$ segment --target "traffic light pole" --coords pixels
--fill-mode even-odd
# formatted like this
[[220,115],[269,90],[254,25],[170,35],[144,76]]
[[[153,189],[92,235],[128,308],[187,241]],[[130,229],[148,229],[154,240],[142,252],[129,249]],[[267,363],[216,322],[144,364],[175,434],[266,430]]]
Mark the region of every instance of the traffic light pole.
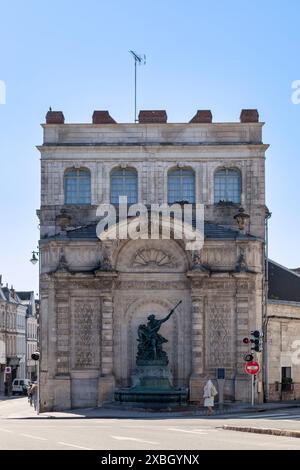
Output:
[[251,406],[254,406],[255,398],[255,375],[251,375]]

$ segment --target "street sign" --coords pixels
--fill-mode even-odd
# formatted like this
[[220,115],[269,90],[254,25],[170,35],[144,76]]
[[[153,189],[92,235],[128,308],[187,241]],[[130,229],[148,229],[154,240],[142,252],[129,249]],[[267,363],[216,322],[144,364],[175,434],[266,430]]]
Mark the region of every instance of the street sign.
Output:
[[12,373],[11,367],[5,367],[5,374],[11,374],[11,371]]
[[244,366],[245,371],[247,374],[254,375],[258,374],[258,373],[260,370],[260,366],[258,362],[254,361],[249,361],[251,362],[246,362]]

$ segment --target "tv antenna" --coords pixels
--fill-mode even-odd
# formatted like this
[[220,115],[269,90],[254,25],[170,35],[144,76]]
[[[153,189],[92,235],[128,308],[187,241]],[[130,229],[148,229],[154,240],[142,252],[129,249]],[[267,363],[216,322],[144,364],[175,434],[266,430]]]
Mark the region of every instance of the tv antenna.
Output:
[[134,114],[134,122],[137,122],[137,77],[137,64],[140,65],[145,65],[146,63],[146,57],[143,53],[143,55],[139,55],[133,51],[132,50],[128,51],[131,53],[134,59],[134,63],[135,71],[134,70],[135,77],[134,81],[135,85],[134,84],[135,90],[135,95]]

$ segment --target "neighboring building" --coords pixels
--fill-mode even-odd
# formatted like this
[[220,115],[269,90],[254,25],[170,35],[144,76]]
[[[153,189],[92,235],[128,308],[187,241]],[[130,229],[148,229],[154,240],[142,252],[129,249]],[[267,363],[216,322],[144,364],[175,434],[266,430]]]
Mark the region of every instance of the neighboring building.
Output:
[[7,335],[6,322],[7,313],[6,308],[6,299],[2,291],[1,286],[1,279],[0,281],[0,394],[3,394],[4,390],[4,373],[7,361],[6,354],[6,339]]
[[[25,319],[26,309],[21,304],[16,292],[13,287],[9,288],[7,284],[5,287],[0,286],[1,294],[1,298],[5,300],[2,306],[5,318],[5,324],[2,335],[5,337],[6,366],[10,366],[12,371],[11,378],[12,380],[18,377],[22,378],[25,377],[19,374],[25,373],[25,356],[26,352],[25,343]],[[4,367],[3,369],[3,381],[4,379]]]
[[15,378],[36,378],[36,369],[34,361],[28,360],[28,355],[29,351],[37,351],[37,318],[35,310],[35,301],[33,292],[16,292],[14,288],[3,287],[0,282],[0,394],[4,393],[5,366],[10,366],[12,371],[11,380]]
[[[49,111],[46,117],[43,145],[39,147],[41,154],[40,260],[41,265],[40,288],[40,339],[41,343],[40,384],[41,411],[86,406],[99,406],[114,399],[114,388],[129,386],[135,363],[138,324],[145,322],[149,312],[162,316],[179,300],[183,302],[171,319],[161,327],[162,334],[169,340],[166,346],[175,385],[189,388],[190,401],[202,400],[203,387],[207,374],[215,378],[217,368],[226,368],[225,400],[250,401],[251,380],[244,372],[244,355],[249,350],[242,340],[253,329],[261,329],[263,314],[264,236],[266,210],[265,203],[265,152],[268,146],[262,143],[262,126],[256,110],[242,110],[240,123],[212,123],[210,111],[199,111],[189,123],[167,123],[166,111],[141,111],[138,124],[117,124],[106,111],[95,111],[91,124],[65,124],[62,112]],[[111,202],[117,206],[119,195],[127,195],[129,204],[140,202],[145,204],[182,202],[201,203],[205,206],[205,241],[203,250],[192,252],[185,250],[185,240],[113,240],[99,241],[96,234],[98,204]],[[263,400],[260,374],[258,378],[258,402]],[[245,227],[236,223],[235,215],[246,220]]]
[[31,357],[32,353],[36,352],[38,348],[38,340],[37,336],[38,332],[38,321],[37,317],[38,315],[36,306],[38,301],[35,300],[33,291],[18,291],[17,293],[19,298],[22,305],[26,306],[26,372],[26,378],[33,380],[37,380],[37,363]]
[[270,260],[269,263],[269,297],[267,310],[268,314],[267,343],[268,365],[268,372],[267,376],[269,385],[269,389],[268,400],[287,400],[300,399],[300,274],[295,270],[288,269]]
[[26,306],[22,305],[18,297],[17,313],[16,322],[16,354],[19,360],[19,363],[17,371],[17,378],[26,378],[26,314],[27,310]]

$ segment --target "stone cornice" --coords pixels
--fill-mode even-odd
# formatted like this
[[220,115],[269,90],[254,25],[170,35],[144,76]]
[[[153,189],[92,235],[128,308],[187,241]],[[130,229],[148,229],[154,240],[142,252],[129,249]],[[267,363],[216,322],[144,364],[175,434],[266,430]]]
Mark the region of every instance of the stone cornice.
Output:
[[[120,149],[121,152],[128,148],[128,152],[143,150],[148,147],[150,147],[152,152],[156,150],[161,152],[162,149],[171,150],[176,154],[176,151],[181,152],[183,147],[194,152],[195,148],[202,153],[219,151],[223,148],[232,151],[237,152],[243,149],[264,153],[269,148],[269,144],[258,143],[236,142],[238,143],[226,142],[194,142],[196,143],[188,142],[167,143],[149,142],[145,143],[139,142],[133,143],[131,142],[127,143],[91,143],[45,143],[36,147],[40,152],[44,153],[56,151],[60,152],[61,151],[74,153],[74,149],[80,153],[86,153],[88,148],[89,153],[98,152],[103,148],[106,153],[108,149],[115,150]],[[155,154],[150,157],[155,159]],[[218,154],[213,157],[218,158]],[[251,158],[248,155],[246,158]],[[258,159],[257,155],[254,156]]]

